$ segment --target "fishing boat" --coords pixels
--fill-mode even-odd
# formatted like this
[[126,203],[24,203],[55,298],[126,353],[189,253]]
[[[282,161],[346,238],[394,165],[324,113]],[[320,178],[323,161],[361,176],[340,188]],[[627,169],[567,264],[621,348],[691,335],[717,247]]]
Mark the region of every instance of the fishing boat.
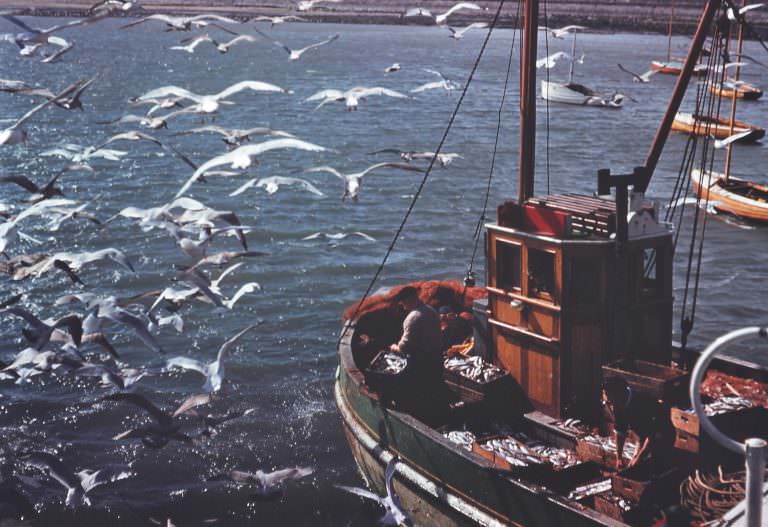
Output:
[[[485,225],[486,286],[477,288],[469,272],[464,282],[425,280],[416,284],[421,301],[447,310],[467,322],[448,344],[444,361],[440,389],[407,375],[401,361],[388,356],[390,345],[399,339],[405,314],[398,310],[396,300],[404,285],[363,299],[346,311],[338,346],[339,362],[333,391],[345,434],[360,474],[371,489],[396,495],[395,504],[403,509],[413,525],[436,526],[480,525],[485,526],[602,526],[651,525],[667,506],[700,507],[694,490],[701,487],[698,475],[742,467],[745,460],[713,446],[690,410],[687,394],[689,351],[672,343],[673,307],[672,269],[674,246],[671,225],[661,221],[656,207],[644,198],[708,31],[722,5],[720,0],[708,0],[676,86],[644,164],[628,174],[615,174],[607,169],[597,170],[597,196],[570,194],[534,196],[536,77],[538,0],[525,0],[521,80],[521,101],[518,196],[498,206],[496,220]],[[630,441],[635,454],[628,463],[615,463],[616,445],[596,428],[602,423],[601,385],[614,377],[630,386],[632,397],[662,400],[670,407],[662,419],[674,427],[674,444],[643,459],[640,441]],[[768,369],[736,359],[716,359],[704,383],[713,403],[724,409],[730,432],[742,438],[768,434],[766,412],[759,400],[729,406],[723,398],[730,386],[748,398],[744,385],[768,387]],[[691,482],[683,498],[679,489],[683,481]]]
[[[668,25],[668,47],[666,60],[662,61],[658,60],[651,61],[650,69],[661,74],[675,75],[679,75],[682,71],[685,59],[671,56],[671,47],[673,23],[675,12],[675,2],[672,0],[670,14]],[[701,64],[696,64],[693,70],[693,75],[700,75],[706,72],[706,66]]]
[[[564,83],[553,82],[546,80],[541,80],[541,93],[543,99],[557,103],[608,108],[621,108],[625,98],[622,94],[616,93],[609,95],[599,93],[592,89],[573,81],[576,58],[576,39],[577,29],[572,31],[572,41],[571,54],[567,55],[569,62],[569,71],[568,82]],[[547,69],[552,66],[550,64],[546,64]]]
[[717,139],[725,139],[736,134],[746,133],[736,141],[744,144],[758,141],[764,137],[765,133],[765,129],[761,127],[744,122],[732,120],[724,117],[678,112],[675,117],[672,126],[672,130],[683,133],[707,137],[711,136]]

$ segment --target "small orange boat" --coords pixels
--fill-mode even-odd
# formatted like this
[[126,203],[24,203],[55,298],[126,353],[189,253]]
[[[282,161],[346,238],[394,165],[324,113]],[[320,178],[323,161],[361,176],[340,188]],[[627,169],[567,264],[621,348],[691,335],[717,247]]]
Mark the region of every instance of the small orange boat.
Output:
[[762,90],[752,85],[730,79],[728,79],[720,85],[712,84],[709,85],[710,92],[723,98],[731,99],[735,96],[737,99],[748,100],[757,100],[761,98],[763,94]]
[[707,116],[688,113],[678,112],[672,124],[672,130],[674,131],[702,136],[706,136],[710,135],[720,140],[725,139],[733,135],[745,132],[752,131],[752,133],[746,134],[735,142],[745,143],[756,142],[765,136],[765,129],[744,122],[734,121],[732,127],[730,120],[722,117]]
[[752,221],[768,223],[768,187],[744,180],[732,177],[726,179],[724,174],[713,172],[702,173],[699,169],[693,169],[691,175],[696,194],[709,201],[716,210],[729,213]]

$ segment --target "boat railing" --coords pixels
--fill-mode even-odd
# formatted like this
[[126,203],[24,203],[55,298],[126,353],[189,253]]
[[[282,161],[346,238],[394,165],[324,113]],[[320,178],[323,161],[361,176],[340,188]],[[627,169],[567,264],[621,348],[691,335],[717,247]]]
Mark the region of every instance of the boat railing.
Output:
[[698,417],[703,430],[722,446],[732,451],[745,456],[746,474],[746,527],[758,527],[762,526],[763,506],[763,488],[766,466],[766,452],[768,448],[768,443],[762,438],[748,438],[742,443],[731,438],[718,429],[707,416],[702,403],[700,389],[703,378],[710,363],[725,346],[740,341],[756,337],[764,339],[768,338],[768,328],[755,326],[732,331],[714,340],[704,351],[700,356],[692,372],[690,388],[690,396],[694,410]]

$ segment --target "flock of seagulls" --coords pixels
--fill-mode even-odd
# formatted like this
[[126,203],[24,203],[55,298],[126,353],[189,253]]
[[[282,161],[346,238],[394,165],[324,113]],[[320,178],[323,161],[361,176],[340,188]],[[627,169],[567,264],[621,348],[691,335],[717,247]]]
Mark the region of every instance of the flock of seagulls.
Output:
[[[226,373],[233,352],[251,347],[260,324],[252,322],[226,339],[213,357],[204,351],[176,354],[162,338],[167,327],[183,335],[185,309],[208,309],[219,315],[236,310],[243,298],[259,294],[263,287],[256,281],[231,284],[253,258],[268,258],[270,254],[250,248],[248,235],[255,227],[243,223],[235,210],[219,210],[187,194],[204,190],[200,182],[228,181],[256,169],[271,151],[286,150],[330,157],[339,152],[262,123],[243,129],[226,127],[227,113],[244,97],[292,97],[291,89],[258,80],[239,80],[215,93],[201,93],[192,86],[163,85],[127,100],[122,115],[97,116],[91,121],[109,132],[85,145],[64,141],[47,146],[45,126],[35,127],[35,138],[29,138],[29,121],[43,123],[48,112],[89,112],[89,93],[103,81],[94,75],[57,90],[14,79],[0,79],[0,90],[11,97],[40,99],[35,106],[0,130],[0,151],[34,153],[53,167],[43,181],[18,173],[0,172],[0,188],[16,187],[24,198],[15,203],[0,202],[0,270],[10,283],[35,283],[45,277],[71,289],[46,306],[29,302],[31,295],[0,293],[0,315],[17,329],[24,348],[11,357],[0,357],[0,383],[47,385],[53,379],[79,378],[105,392],[92,403],[101,407],[123,406],[139,413],[127,430],[111,433],[112,440],[134,442],[146,449],[160,450],[173,442],[191,446],[219,435],[226,424],[252,415],[257,408],[234,405]],[[67,250],[47,247],[55,237],[40,240],[27,233],[35,218],[44,220],[51,235],[70,222],[86,219],[96,235],[106,241],[115,222],[125,222],[144,233],[154,231],[171,239],[174,254],[185,263],[176,265],[172,278],[158,288],[127,297],[94,292],[93,267],[113,269],[117,276],[136,277],[143,272],[122,244],[98,248],[71,245]],[[98,194],[85,203],[69,198],[71,173],[98,178],[99,166],[136,157],[135,143],[148,145],[167,157],[166,170],[187,175],[170,202],[127,204],[105,219]],[[15,451],[8,477],[6,463],[0,483],[29,500],[48,478],[64,488],[63,504],[72,508],[91,506],[93,488],[119,486],[121,481],[143,476],[134,462],[85,469],[50,446]],[[328,173],[341,181],[341,201],[359,202],[362,179],[372,174],[423,173],[430,161],[445,169],[461,154],[387,148],[370,153],[394,157],[351,173],[342,160],[307,167],[300,174],[248,178],[228,194],[234,198],[256,188],[267,195],[290,191],[323,199],[330,181],[306,178]],[[292,62],[311,52],[318,54],[344,36],[337,34],[295,50],[248,23],[268,23],[271,27],[305,20],[298,16],[257,17],[246,23],[219,15],[175,16],[151,13],[121,26],[127,36],[133,27],[151,23],[167,33],[199,31],[169,49],[195,54],[208,44],[224,55],[234,46],[267,42],[285,51]],[[113,14],[138,12],[140,4],[125,0],[105,0],[94,4],[85,18],[43,29],[33,28],[14,14],[1,13],[0,19],[22,31],[0,35],[0,41],[12,42],[27,59],[42,54],[44,62],[55,62],[76,45],[60,35],[73,28],[95,24]],[[430,90],[453,91],[460,86],[436,70],[425,70],[440,79],[401,92],[380,86],[356,86],[345,89],[323,89],[303,99],[319,108],[340,101],[351,112],[372,96],[406,100]],[[260,498],[278,498],[287,482],[310,476],[316,470],[306,465],[271,470],[233,470],[207,478],[204,485],[246,488]],[[382,523],[394,525],[408,523],[392,484],[396,463],[394,459],[386,468],[386,497],[352,487],[338,487],[379,504],[386,512]],[[170,408],[145,387],[146,378],[172,376],[189,385],[190,394]],[[191,136],[211,140],[221,152],[207,159],[198,159],[177,142]],[[363,231],[317,232],[301,238],[308,242],[324,240],[333,245],[350,236],[369,243],[377,240]],[[436,17],[424,9],[403,15],[429,17],[443,27],[455,11],[482,9],[475,4],[464,1]],[[142,365],[131,364],[128,337],[158,358]],[[449,27],[453,39],[461,40],[467,31],[487,28],[485,21],[459,29]],[[341,0],[309,0],[295,5],[298,12]],[[224,236],[236,238],[237,250],[216,249]],[[389,76],[409,65],[396,62],[383,72]],[[184,128],[185,115],[200,119],[200,126]],[[213,29],[231,36],[227,39],[213,38]]]

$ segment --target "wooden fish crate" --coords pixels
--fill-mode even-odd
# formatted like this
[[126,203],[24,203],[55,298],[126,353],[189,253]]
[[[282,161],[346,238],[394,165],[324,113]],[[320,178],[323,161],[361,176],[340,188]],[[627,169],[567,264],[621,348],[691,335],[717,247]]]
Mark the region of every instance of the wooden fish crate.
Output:
[[405,369],[397,373],[390,373],[373,370],[374,366],[389,352],[386,350],[382,350],[376,354],[370,362],[369,366],[363,370],[366,384],[370,389],[380,394],[389,394],[404,377]]
[[[594,497],[594,502],[595,510],[611,518],[624,523],[631,523],[639,521],[642,514],[638,507],[635,503],[628,502],[623,498],[610,492],[599,494]],[[620,500],[624,500],[626,506],[622,508]]]
[[576,447],[576,453],[578,458],[584,461],[590,461],[596,463],[601,466],[611,468],[615,468],[615,452],[604,447],[604,445],[599,445],[581,438],[577,440]]
[[[745,436],[751,433],[758,434],[766,428],[764,424],[768,418],[768,412],[763,407],[743,408],[711,416],[710,419],[716,428],[724,431],[730,436]],[[676,430],[698,438],[701,434],[699,417],[693,411],[689,411],[673,406],[670,411],[671,421]]]
[[492,435],[476,440],[471,451],[486,459],[502,470],[511,472],[524,479],[532,481],[539,481],[547,471],[551,470],[551,466],[543,462],[539,464],[533,463],[523,466],[516,465],[507,460],[504,456],[483,448],[481,444],[494,439],[501,439],[509,436]]
[[492,399],[501,399],[508,390],[511,378],[508,372],[504,372],[501,376],[487,383],[481,383],[465,377],[457,372],[446,369],[443,369],[443,376],[444,381],[449,390],[458,396],[461,401],[482,401]]
[[622,377],[636,393],[642,394],[674,404],[679,401],[685,401],[687,397],[690,373],[673,367],[635,359],[623,359],[601,367],[604,379],[615,377]]
[[658,467],[656,463],[646,462],[621,471],[611,476],[613,493],[629,500],[640,504],[652,502],[657,503],[664,502],[669,496],[673,496],[682,478],[677,467]]

